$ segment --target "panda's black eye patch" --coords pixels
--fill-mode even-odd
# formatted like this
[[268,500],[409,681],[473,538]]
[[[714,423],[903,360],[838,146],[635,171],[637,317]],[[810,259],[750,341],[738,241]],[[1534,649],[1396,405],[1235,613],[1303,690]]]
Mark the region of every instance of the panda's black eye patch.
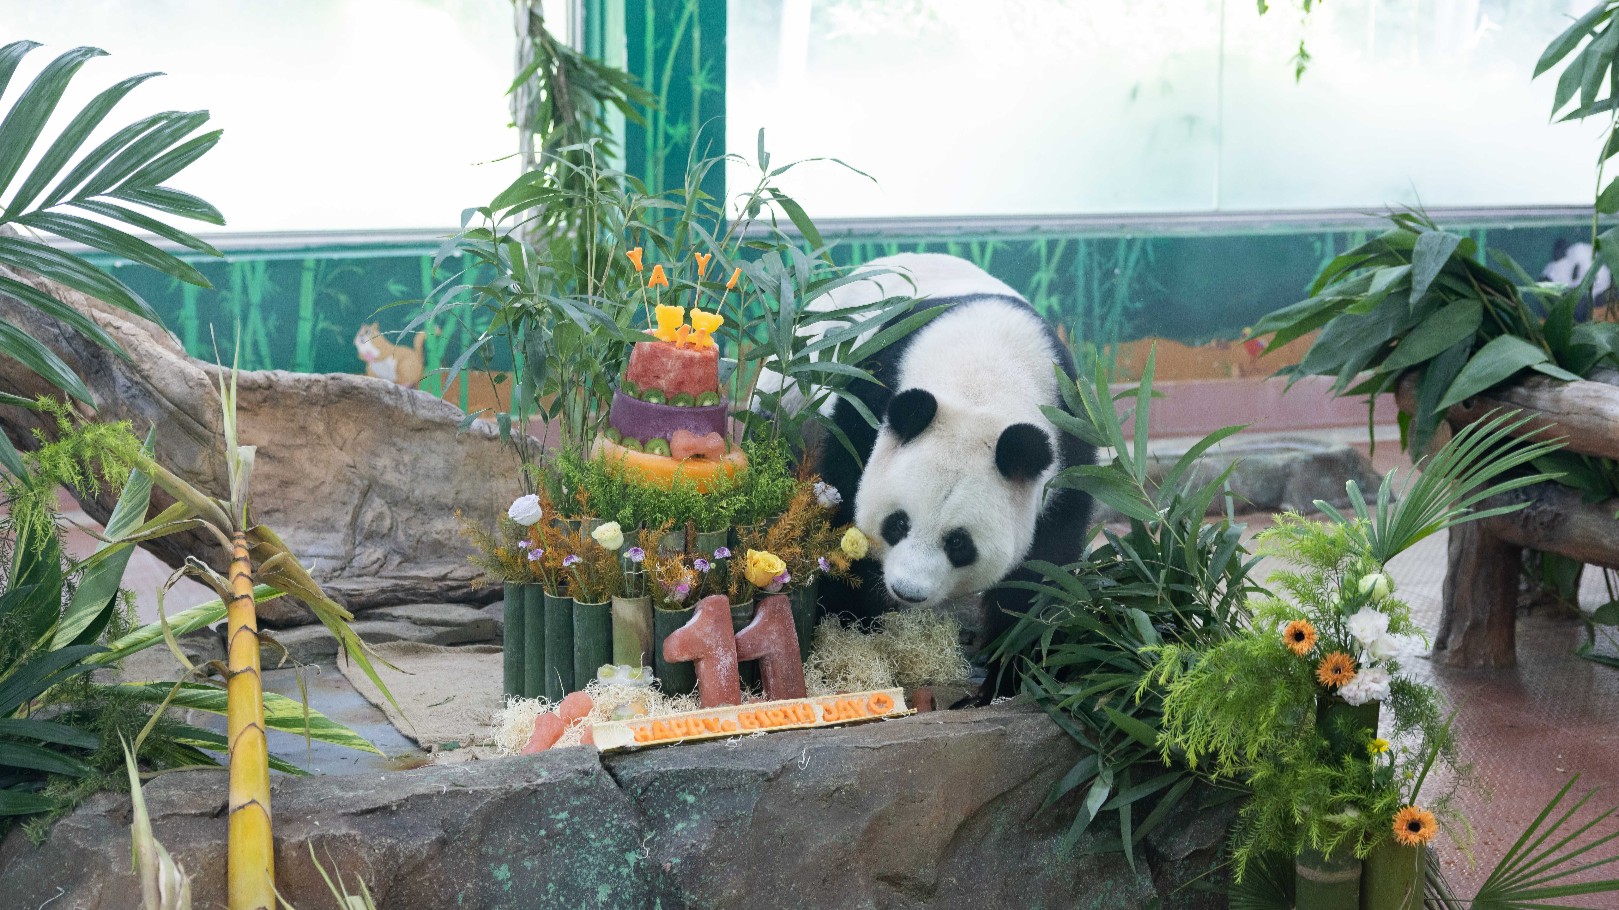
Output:
[[883,539],[890,545],[896,545],[908,535],[910,530],[910,522],[906,512],[902,510],[890,513],[884,520],[880,528]]
[[957,568],[963,568],[975,562],[978,555],[971,535],[965,528],[957,528],[948,532],[944,537],[943,544],[946,555],[952,565]]

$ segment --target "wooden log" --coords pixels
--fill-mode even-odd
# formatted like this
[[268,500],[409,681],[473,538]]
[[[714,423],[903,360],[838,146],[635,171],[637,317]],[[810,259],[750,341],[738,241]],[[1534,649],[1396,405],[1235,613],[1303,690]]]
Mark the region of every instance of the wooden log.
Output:
[[1505,668],[1515,666],[1515,618],[1518,570],[1522,551],[1489,532],[1482,522],[1471,522],[1449,530],[1447,570],[1443,586],[1441,623],[1435,640],[1434,659],[1448,666],[1466,668]]
[[1448,567],[1443,592],[1441,623],[1434,647],[1445,664],[1458,667],[1495,668],[1515,666],[1515,616],[1522,549],[1558,554],[1588,564],[1619,569],[1619,500],[1585,503],[1579,491],[1553,483],[1543,483],[1490,498],[1477,505],[1479,511],[1527,502],[1521,510],[1450,529]]
[[[1518,433],[1524,436],[1539,429],[1543,438],[1562,438],[1568,451],[1619,460],[1619,376],[1614,371],[1596,371],[1591,379],[1566,382],[1538,374],[1514,384],[1469,399],[1451,408],[1445,417],[1452,427],[1460,427],[1478,420],[1492,411],[1518,409],[1535,418]],[[1408,372],[1399,382],[1396,398],[1399,408],[1407,413],[1415,413],[1416,376]]]

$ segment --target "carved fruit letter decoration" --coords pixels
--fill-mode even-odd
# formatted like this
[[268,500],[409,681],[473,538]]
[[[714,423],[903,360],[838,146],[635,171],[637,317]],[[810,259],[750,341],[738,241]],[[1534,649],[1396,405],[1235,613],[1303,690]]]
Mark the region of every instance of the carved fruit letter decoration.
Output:
[[735,649],[739,660],[759,660],[765,698],[771,701],[804,698],[807,690],[789,598],[778,593],[767,598],[759,605],[755,616],[749,625],[735,635]]
[[741,705],[741,695],[735,633],[731,617],[729,599],[724,595],[711,595],[699,601],[692,619],[665,639],[664,646],[665,659],[671,662],[695,662],[701,704],[704,708]]

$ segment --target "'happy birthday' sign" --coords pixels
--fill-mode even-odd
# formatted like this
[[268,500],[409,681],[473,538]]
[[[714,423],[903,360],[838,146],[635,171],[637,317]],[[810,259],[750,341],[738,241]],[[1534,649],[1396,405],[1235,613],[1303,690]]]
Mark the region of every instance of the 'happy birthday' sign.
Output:
[[905,705],[903,689],[894,688],[846,694],[718,707],[677,715],[599,723],[592,728],[594,741],[601,752],[793,729],[808,729],[902,716],[914,712]]

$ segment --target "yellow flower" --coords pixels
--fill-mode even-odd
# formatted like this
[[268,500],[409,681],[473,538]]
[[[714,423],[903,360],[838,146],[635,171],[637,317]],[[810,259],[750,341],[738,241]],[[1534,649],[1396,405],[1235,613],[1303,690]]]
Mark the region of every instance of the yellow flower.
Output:
[[1380,738],[1373,738],[1368,744],[1367,750],[1370,755],[1377,755],[1389,752],[1390,744],[1386,739]]
[[1316,675],[1317,680],[1324,686],[1331,688],[1341,687],[1355,678],[1354,660],[1345,652],[1331,652],[1320,662]]
[[764,588],[774,583],[777,578],[787,570],[783,560],[767,551],[758,551],[749,549],[746,554],[746,563],[745,574],[748,581],[757,587]]
[[1415,806],[1406,806],[1399,811],[1394,818],[1393,829],[1396,841],[1402,846],[1415,847],[1427,844],[1437,834],[1437,821],[1432,813]]
[[1297,655],[1304,656],[1315,646],[1317,639],[1317,634],[1312,624],[1304,620],[1296,620],[1287,624],[1283,632],[1284,641],[1288,649]]
[[627,257],[631,260],[637,273],[643,272],[642,256],[643,258],[643,247],[636,247],[626,252]]
[[869,548],[869,542],[865,535],[857,528],[852,527],[847,530],[841,539],[840,547],[844,554],[853,559],[861,559],[867,556]]

